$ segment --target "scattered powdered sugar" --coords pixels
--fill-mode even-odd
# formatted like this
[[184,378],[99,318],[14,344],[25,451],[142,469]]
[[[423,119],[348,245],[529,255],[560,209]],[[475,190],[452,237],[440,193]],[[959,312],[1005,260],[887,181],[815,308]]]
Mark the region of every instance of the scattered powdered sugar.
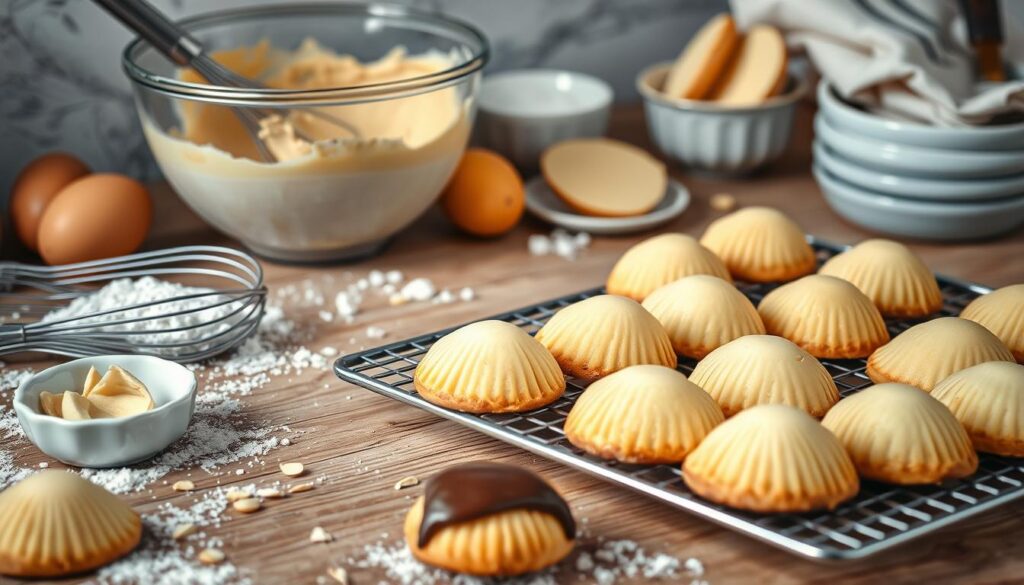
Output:
[[527,243],[530,254],[536,256],[543,256],[553,254],[570,261],[575,260],[579,253],[588,248],[591,242],[591,236],[585,232],[580,232],[574,235],[561,228],[556,228],[550,235],[534,234],[529,236]]
[[[218,547],[222,545],[219,539],[210,537],[203,529],[220,525],[222,514],[228,505],[227,491],[222,488],[216,488],[200,493],[188,508],[182,508],[169,503],[162,503],[155,513],[142,515],[145,529],[142,544],[130,556],[100,569],[94,583],[114,585],[144,583],[159,585],[175,585],[185,583],[193,585],[218,585],[224,583],[249,584],[251,580],[241,575],[236,567],[228,561],[213,566],[200,564],[196,558],[199,551],[207,547]],[[191,524],[196,528],[195,532],[177,541],[172,537],[176,527]],[[256,486],[250,485],[239,489],[254,493]]]
[[[678,558],[662,553],[650,553],[632,540],[611,540],[597,543],[592,549],[578,551],[574,561],[566,561],[555,567],[539,573],[499,581],[504,585],[554,585],[559,582],[586,581],[604,585],[612,585],[623,579],[665,580],[675,583],[688,581],[692,585],[706,585],[703,566],[699,560],[691,558],[682,563]],[[383,570],[391,583],[402,585],[432,585],[439,584],[466,585],[489,585],[499,582],[492,579],[483,579],[433,568],[418,562],[404,542],[390,544],[380,542],[364,546],[361,557],[346,560],[349,567]]]
[[23,479],[33,472],[33,469],[20,467],[15,464],[13,453],[4,450],[0,450],[0,490]]

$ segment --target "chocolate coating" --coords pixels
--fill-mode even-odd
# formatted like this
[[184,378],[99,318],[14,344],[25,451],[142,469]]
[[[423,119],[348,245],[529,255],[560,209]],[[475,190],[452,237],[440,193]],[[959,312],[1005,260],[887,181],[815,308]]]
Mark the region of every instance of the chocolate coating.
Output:
[[520,509],[532,510],[550,514],[558,520],[567,538],[574,539],[576,531],[576,526],[570,510],[564,499],[540,477],[529,471],[516,466],[484,462],[474,462],[450,467],[428,481],[425,488],[424,512],[418,535],[418,546],[423,549],[440,530],[450,526],[511,510]]

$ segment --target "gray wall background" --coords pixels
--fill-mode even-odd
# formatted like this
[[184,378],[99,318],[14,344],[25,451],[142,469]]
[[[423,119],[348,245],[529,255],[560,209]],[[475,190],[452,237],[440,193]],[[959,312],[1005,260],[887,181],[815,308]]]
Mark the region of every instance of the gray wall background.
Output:
[[[0,194],[4,200],[19,169],[38,154],[60,148],[83,158],[94,170],[123,172],[146,180],[159,176],[142,137],[130,95],[129,85],[120,68],[120,53],[132,36],[89,0],[0,0]],[[544,66],[580,70],[604,78],[614,86],[618,101],[634,100],[633,77],[644,65],[674,57],[692,34],[708,17],[727,8],[725,0],[396,0],[423,9],[454,14],[481,27],[492,42],[494,56],[488,70]],[[152,0],[174,18],[203,12],[285,0]]]

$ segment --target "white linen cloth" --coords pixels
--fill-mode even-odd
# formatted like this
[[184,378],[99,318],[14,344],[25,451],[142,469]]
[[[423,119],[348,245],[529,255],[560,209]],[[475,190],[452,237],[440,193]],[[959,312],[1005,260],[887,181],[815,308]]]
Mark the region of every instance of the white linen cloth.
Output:
[[782,31],[791,49],[804,50],[822,76],[829,80],[843,98],[861,104],[881,115],[946,126],[983,124],[997,114],[1024,110],[1024,28],[1003,10],[1004,61],[1016,65],[1016,71],[1008,71],[1008,77],[1018,79],[999,84],[977,83],[973,53],[967,37],[966,24],[955,0],[730,0],[736,24],[744,30],[757,23],[771,24]]

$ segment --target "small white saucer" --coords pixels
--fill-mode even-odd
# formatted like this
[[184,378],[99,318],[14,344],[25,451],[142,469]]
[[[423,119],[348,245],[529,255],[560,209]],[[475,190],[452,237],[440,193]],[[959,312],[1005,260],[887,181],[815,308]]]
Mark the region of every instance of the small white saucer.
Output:
[[677,217],[685,211],[689,205],[691,197],[687,188],[673,179],[668,180],[665,196],[654,209],[644,215],[624,217],[601,217],[582,215],[574,211],[551,190],[542,175],[538,175],[525,184],[526,206],[534,215],[548,222],[573,231],[583,231],[598,235],[619,235],[644,231],[656,227]]

